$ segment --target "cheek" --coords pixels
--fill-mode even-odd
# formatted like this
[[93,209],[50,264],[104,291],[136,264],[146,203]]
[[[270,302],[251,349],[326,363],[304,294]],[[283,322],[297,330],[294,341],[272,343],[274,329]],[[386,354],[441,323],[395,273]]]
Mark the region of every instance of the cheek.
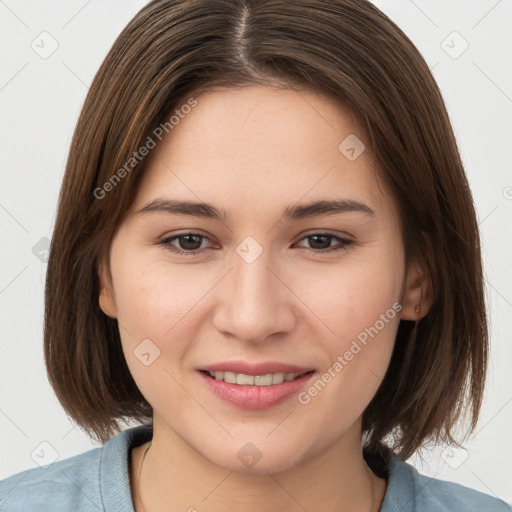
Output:
[[136,258],[117,259],[114,276],[116,299],[123,352],[131,373],[141,392],[151,403],[158,403],[159,397],[166,401],[169,393],[176,393],[174,403],[179,404],[187,402],[190,398],[176,383],[183,381],[189,362],[185,359],[201,338],[200,331],[204,325],[204,300],[220,277],[203,265],[172,265],[164,259],[147,258],[143,261]]
[[402,272],[399,255],[394,257],[382,258],[375,257],[373,263],[351,262],[339,267],[331,267],[328,273],[319,270],[305,280],[295,281],[297,293],[317,319],[309,323],[316,326],[312,332],[325,356],[326,364],[321,370],[319,378],[303,397],[302,403],[310,403],[313,408],[337,404],[330,414],[338,414],[340,422],[359,416],[376,392],[388,368],[400,319],[401,306],[399,302],[401,286]]
[[[289,275],[291,287],[308,309],[318,325],[322,326],[327,339],[333,339],[342,344],[357,337],[359,333],[372,326],[399,300],[403,276],[399,258],[380,258],[376,255],[369,261],[348,259],[338,266],[319,266],[307,273],[298,272],[296,277]],[[395,309],[390,312],[394,318]]]
[[198,304],[212,286],[214,281],[211,275],[197,270],[171,265],[161,258],[141,261],[134,259],[130,261],[119,261],[117,268],[116,300],[118,311],[118,316],[125,324],[127,330],[134,335],[163,340],[167,336],[174,336],[182,330],[185,324],[190,331],[190,323],[194,316],[194,305]]
[[[140,391],[151,404],[166,403],[165,407],[172,413],[179,414],[179,408],[174,409],[174,404],[185,405],[190,398],[186,393],[182,393],[175,382],[183,380],[180,372],[184,358],[191,346],[190,341],[198,338],[197,333],[201,325],[195,317],[196,311],[194,307],[205,292],[204,288],[207,284],[191,283],[189,278],[194,272],[184,273],[158,261],[125,260],[117,260],[116,273],[112,275],[116,283],[116,298],[119,325],[123,350],[128,367]],[[169,400],[169,394],[177,393],[173,400]]]

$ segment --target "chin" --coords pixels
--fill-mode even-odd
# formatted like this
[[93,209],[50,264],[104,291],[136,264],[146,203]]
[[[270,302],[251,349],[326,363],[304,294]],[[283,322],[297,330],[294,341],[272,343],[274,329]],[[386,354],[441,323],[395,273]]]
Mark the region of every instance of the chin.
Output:
[[269,474],[275,474],[286,471],[298,464],[305,455],[302,453],[298,453],[296,449],[291,446],[287,449],[281,445],[280,449],[267,441],[264,448],[259,449],[257,442],[253,443],[249,441],[244,443],[235,443],[236,447],[233,451],[229,449],[220,453],[210,454],[207,458],[214,464],[227,470],[242,474],[264,475]]

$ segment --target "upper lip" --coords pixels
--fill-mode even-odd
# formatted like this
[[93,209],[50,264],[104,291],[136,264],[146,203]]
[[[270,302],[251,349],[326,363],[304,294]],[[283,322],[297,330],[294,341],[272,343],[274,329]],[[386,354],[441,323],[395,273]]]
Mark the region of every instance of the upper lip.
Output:
[[278,362],[273,362],[273,361],[258,363],[251,363],[244,361],[226,361],[205,366],[199,369],[203,370],[214,371],[225,371],[255,376],[276,373],[295,373],[302,374],[314,369]]

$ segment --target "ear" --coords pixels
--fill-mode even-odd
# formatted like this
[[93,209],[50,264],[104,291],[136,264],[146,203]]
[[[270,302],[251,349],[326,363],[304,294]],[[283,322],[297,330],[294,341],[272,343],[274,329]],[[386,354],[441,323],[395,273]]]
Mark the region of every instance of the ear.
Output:
[[401,319],[406,320],[418,321],[428,313],[432,305],[433,299],[433,293],[432,284],[429,275],[421,265],[417,262],[411,262],[407,269],[403,293]]
[[100,292],[99,293],[99,305],[103,312],[108,316],[112,318],[117,318],[117,312],[110,273],[104,260],[102,260],[98,266],[98,272]]

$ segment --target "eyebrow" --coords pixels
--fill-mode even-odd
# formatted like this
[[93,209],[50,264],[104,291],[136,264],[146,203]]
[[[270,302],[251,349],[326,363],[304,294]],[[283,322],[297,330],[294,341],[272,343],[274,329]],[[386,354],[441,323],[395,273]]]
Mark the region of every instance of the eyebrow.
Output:
[[[322,200],[300,205],[291,206],[285,209],[280,220],[299,220],[323,215],[353,212],[362,213],[372,217],[376,214],[370,207],[363,203],[352,199],[338,199],[334,200]],[[226,210],[220,209],[209,203],[184,200],[178,200],[166,198],[156,198],[148,203],[136,213],[143,214],[151,212],[162,212],[172,214],[180,214],[206,218],[221,221],[226,223],[229,222],[229,214]]]

